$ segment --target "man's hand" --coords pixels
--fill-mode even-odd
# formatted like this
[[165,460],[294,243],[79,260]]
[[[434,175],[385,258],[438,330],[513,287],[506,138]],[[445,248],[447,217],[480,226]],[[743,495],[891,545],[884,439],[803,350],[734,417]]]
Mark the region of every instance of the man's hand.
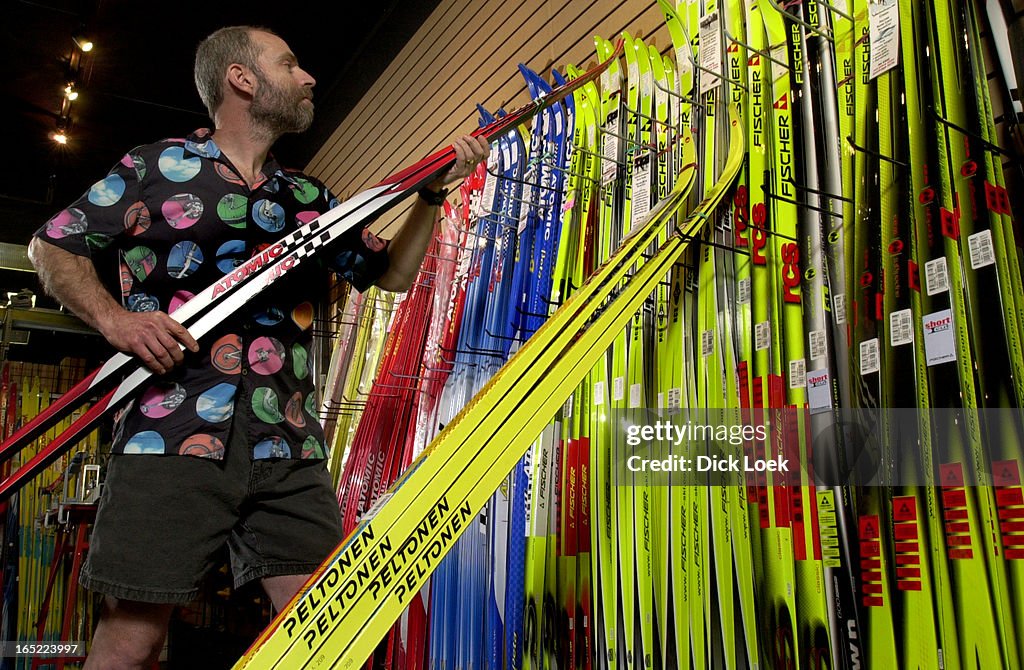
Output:
[[184,356],[179,343],[193,352],[199,351],[199,346],[186,328],[162,311],[134,313],[117,308],[99,322],[99,331],[112,346],[125,353],[134,354],[151,370],[157,374],[164,374],[183,362]]
[[439,188],[458,180],[463,179],[474,171],[478,163],[486,159],[490,152],[490,143],[482,137],[467,135],[456,139],[452,144],[456,154],[456,161],[452,168],[434,183],[435,189]]

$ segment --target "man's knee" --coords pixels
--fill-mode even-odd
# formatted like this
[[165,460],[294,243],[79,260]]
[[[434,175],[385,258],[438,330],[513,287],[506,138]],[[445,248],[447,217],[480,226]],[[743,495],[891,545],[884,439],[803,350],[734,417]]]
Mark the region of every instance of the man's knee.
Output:
[[104,600],[103,612],[95,633],[89,655],[87,668],[120,668],[147,667],[156,661],[163,646],[174,605],[145,603],[123,600],[107,596]]

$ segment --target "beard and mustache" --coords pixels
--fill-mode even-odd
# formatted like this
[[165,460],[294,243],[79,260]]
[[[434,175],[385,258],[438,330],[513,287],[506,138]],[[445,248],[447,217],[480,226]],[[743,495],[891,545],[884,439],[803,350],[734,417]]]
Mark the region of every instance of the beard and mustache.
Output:
[[301,104],[304,99],[312,100],[312,93],[304,88],[292,91],[276,86],[258,70],[255,73],[259,86],[250,106],[249,112],[253,120],[276,137],[288,133],[301,133],[309,128],[313,120],[314,110],[312,104],[308,106]]

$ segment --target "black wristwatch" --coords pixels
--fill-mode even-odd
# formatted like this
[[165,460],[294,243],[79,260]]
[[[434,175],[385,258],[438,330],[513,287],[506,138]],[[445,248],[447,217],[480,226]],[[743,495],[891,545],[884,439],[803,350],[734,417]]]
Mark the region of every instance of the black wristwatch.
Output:
[[442,206],[449,192],[447,188],[443,188],[436,192],[426,187],[422,187],[418,192],[419,197],[426,201],[429,204],[433,206]]

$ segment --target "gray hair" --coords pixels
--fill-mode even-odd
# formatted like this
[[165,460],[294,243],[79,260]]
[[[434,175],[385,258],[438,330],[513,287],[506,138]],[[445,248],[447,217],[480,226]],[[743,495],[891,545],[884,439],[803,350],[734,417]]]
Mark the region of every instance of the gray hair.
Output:
[[232,63],[239,63],[259,73],[258,60],[261,50],[250,35],[256,31],[276,35],[273,31],[263,27],[242,25],[221,28],[206,37],[197,47],[194,70],[194,77],[197,90],[211,118],[224,99],[223,83],[226,70]]

